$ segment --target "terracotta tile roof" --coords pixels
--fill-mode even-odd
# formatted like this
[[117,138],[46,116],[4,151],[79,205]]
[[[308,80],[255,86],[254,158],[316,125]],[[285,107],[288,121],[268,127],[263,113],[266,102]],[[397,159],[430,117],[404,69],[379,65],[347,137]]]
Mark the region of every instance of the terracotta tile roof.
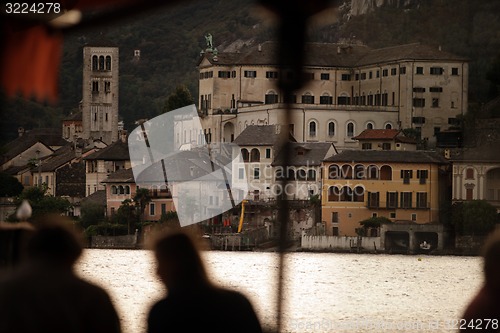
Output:
[[27,165],[17,166],[13,166],[13,165],[11,166],[1,172],[10,175],[15,175],[19,174],[19,173],[30,169],[31,168]]
[[59,168],[56,172],[57,181],[56,186],[56,195],[59,196],[80,197],[81,198],[85,196],[86,181],[85,170],[85,164],[82,162],[78,162],[76,163],[71,163]]
[[[238,135],[234,141],[234,143],[240,146],[274,146],[278,142],[279,136],[276,125],[249,125]],[[295,142],[296,141],[290,134],[290,139]]]
[[42,172],[54,171],[54,170],[63,165],[70,162],[77,157],[72,147],[72,144],[66,144],[66,145],[57,150],[51,155],[48,156],[42,160],[41,169]]
[[80,111],[74,113],[69,115],[62,120],[64,121],[82,121],[82,112]]
[[[289,150],[290,154],[289,157],[289,165],[294,166],[319,166],[326,156],[329,150],[329,149],[333,147],[333,143],[323,142],[318,142],[298,143],[294,142],[296,143],[291,143]],[[275,158],[272,163],[272,167],[273,166],[281,165],[284,158],[284,153],[282,150]]]
[[[364,45],[353,45],[330,43],[307,43],[305,49],[305,66],[350,68],[355,67],[379,64],[379,63],[388,62],[409,60],[432,61],[467,61],[467,59],[452,54],[427,45],[415,43],[378,49],[371,49]],[[263,65],[278,66],[277,59],[277,42],[265,42],[260,45],[260,51],[258,45],[254,45],[244,48],[239,52],[220,52],[215,59],[212,53],[203,54],[199,63],[200,64],[203,58],[208,59],[212,65],[228,66],[239,65],[253,65],[258,66]]]
[[438,49],[430,46],[417,43],[413,43],[411,44],[401,45],[371,50],[362,58],[357,63],[358,66],[369,65],[385,62],[408,60],[435,61],[467,61],[467,59]]
[[4,154],[2,154],[2,160],[7,161],[23,152],[38,142],[43,144],[48,147],[62,146],[68,143],[62,137],[61,129],[49,128],[40,128],[38,129],[27,130],[22,136],[18,137],[12,141],[3,146]]
[[84,158],[86,160],[100,160],[113,161],[130,160],[128,145],[127,143],[119,140],[106,147]]
[[[165,179],[164,175],[166,175],[168,182],[180,182],[203,178],[204,181],[223,181],[223,179],[217,177],[218,173],[214,174],[213,171],[220,170],[222,165],[227,165],[231,159],[214,157],[216,163],[212,164],[211,159],[207,151],[201,150],[202,151],[192,150],[190,151],[179,151],[171,158],[164,158],[163,163],[160,161],[156,162],[142,171],[136,178],[137,184],[154,184],[161,185],[165,183]],[[163,171],[165,166],[165,173]],[[229,172],[232,170],[226,170]]]
[[393,129],[366,129],[357,136],[352,139],[361,141],[368,140],[390,141],[395,140],[393,141],[404,143],[416,144],[416,140],[412,138],[405,136],[401,130]]
[[325,159],[325,162],[345,162],[349,163],[356,162],[382,162],[405,163],[425,163],[446,164],[450,163],[440,154],[433,151],[406,151],[384,150],[380,151],[376,150],[345,150],[338,154]]
[[401,131],[396,129],[366,129],[357,136],[353,137],[353,139],[358,140],[394,140],[395,138]]
[[101,204],[104,206],[106,206],[106,191],[104,190],[99,190],[82,199],[82,204],[86,202],[92,202],[96,203]]
[[122,169],[112,173],[108,175],[108,177],[101,183],[133,183],[134,181],[134,175],[131,167],[128,169]]

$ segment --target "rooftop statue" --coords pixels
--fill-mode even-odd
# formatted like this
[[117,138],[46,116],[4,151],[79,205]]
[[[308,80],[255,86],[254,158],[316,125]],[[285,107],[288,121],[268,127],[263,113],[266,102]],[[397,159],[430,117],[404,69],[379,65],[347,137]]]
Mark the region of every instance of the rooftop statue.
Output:
[[209,33],[208,32],[205,36],[205,38],[207,45],[207,50],[211,50],[213,47],[212,35]]

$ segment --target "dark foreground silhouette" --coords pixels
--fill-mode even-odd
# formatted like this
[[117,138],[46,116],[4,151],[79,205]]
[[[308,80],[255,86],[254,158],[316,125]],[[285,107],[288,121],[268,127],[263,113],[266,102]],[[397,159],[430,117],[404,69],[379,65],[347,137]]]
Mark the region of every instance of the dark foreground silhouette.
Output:
[[40,222],[27,245],[27,260],[14,271],[0,281],[0,333],[30,333],[34,332],[61,333],[119,333],[121,330],[118,316],[108,295],[102,288],[84,281],[75,275],[72,267],[82,253],[82,247],[78,237],[67,226],[69,222],[58,217],[51,216]]
[[178,231],[159,238],[153,247],[157,262],[157,273],[169,292],[166,297],[155,304],[150,311],[148,319],[148,333],[168,332],[262,332],[262,328],[251,304],[246,297],[237,292],[221,288],[214,285],[209,280],[198,250],[196,244],[188,234]]
[[500,332],[500,230],[496,230],[488,239],[483,250],[484,264],[484,283],[480,290],[467,307],[459,323],[461,327],[460,332]]

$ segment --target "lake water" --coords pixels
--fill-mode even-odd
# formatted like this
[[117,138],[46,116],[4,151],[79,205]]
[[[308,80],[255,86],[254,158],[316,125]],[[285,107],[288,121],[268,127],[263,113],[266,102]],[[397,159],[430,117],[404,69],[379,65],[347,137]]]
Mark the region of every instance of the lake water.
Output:
[[[380,255],[317,253],[288,253],[286,257],[285,299],[282,331],[287,332],[442,332],[451,331],[464,308],[482,284],[482,260],[476,257]],[[164,296],[164,289],[155,275],[155,267],[152,254],[145,250],[108,250],[88,249],[79,263],[77,270],[82,277],[107,288],[119,312],[125,333],[145,333],[147,313],[153,302]],[[226,252],[211,251],[202,253],[214,281],[221,285],[238,290],[247,295],[253,304],[262,323],[270,327],[275,325],[278,255],[270,252]]]

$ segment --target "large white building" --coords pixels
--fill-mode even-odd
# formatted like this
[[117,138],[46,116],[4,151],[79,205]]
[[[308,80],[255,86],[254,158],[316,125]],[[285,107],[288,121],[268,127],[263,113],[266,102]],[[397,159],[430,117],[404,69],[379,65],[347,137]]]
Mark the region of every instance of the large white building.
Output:
[[365,129],[396,129],[413,128],[418,131],[423,139],[434,140],[435,133],[449,128],[456,120],[456,116],[467,113],[468,68],[467,60],[436,48],[418,44],[411,44],[380,49],[371,49],[363,45],[312,43],[306,45],[307,57],[304,70],[308,83],[292,96],[285,96],[277,87],[278,76],[290,74],[280,71],[276,59],[276,42],[267,42],[233,53],[206,51],[199,60],[199,108],[206,137],[208,142],[230,142],[249,125],[283,124],[285,114],[285,102],[292,102],[290,130],[298,142],[334,142],[337,148],[354,148],[358,144],[353,138]]

